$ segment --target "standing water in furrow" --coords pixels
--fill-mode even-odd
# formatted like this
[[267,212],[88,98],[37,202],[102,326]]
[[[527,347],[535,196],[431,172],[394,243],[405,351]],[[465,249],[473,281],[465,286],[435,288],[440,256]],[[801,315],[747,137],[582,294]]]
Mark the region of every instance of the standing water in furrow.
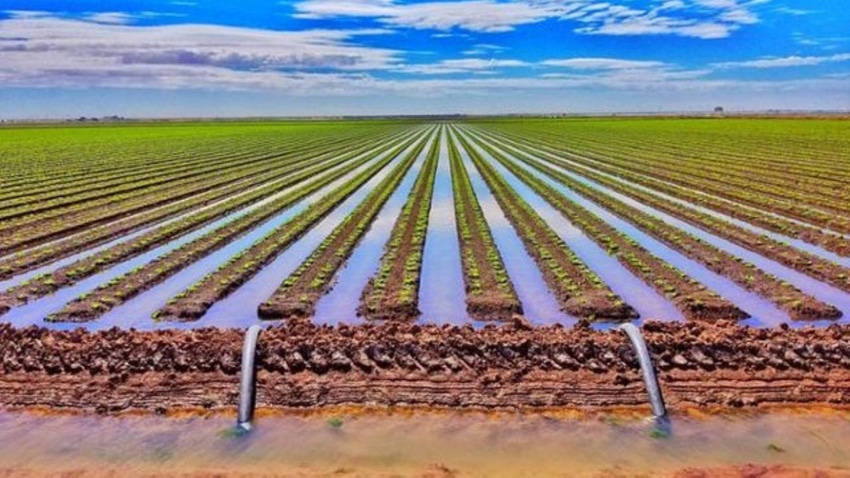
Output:
[[438,164],[422,262],[421,280],[419,287],[419,309],[422,314],[420,320],[426,323],[445,323],[462,324],[468,322],[470,318],[466,309],[461,260],[458,242],[446,132],[444,126],[441,135]]
[[504,214],[501,208],[469,157],[465,148],[459,148],[460,155],[467,168],[473,189],[478,199],[498,250],[502,253],[506,268],[515,288],[523,310],[523,315],[536,325],[546,325],[556,323],[571,325],[575,323],[577,319],[568,315],[561,311],[557,299],[547,285],[533,258],[527,252],[521,240]]
[[421,314],[418,306],[423,254],[428,227],[437,168],[439,161],[440,141],[439,132],[429,148],[425,161],[405,202],[400,214],[395,221],[393,228],[380,260],[379,267],[373,276],[369,278],[362,292],[360,305],[357,309],[358,315],[371,320],[389,320],[412,321],[417,319]]
[[[545,202],[530,194],[529,190],[512,188],[503,171],[498,171],[486,161],[477,148],[466,148],[470,157],[511,222],[518,232],[529,254],[535,259],[550,287],[556,295],[562,309],[574,316],[595,320],[606,320],[625,321],[639,317],[637,312],[608,287],[570,248],[561,236],[550,227],[551,222],[546,221],[538,212],[563,220],[552,211],[547,211]],[[572,227],[567,222],[561,227]]]
[[489,163],[505,180],[509,185],[531,204],[534,209],[557,233],[583,263],[596,274],[617,294],[637,311],[643,319],[682,320],[684,316],[673,303],[631,272],[616,259],[612,257],[592,239],[567,219],[543,197],[535,191],[478,145],[469,145],[475,152],[485,158]]
[[[547,174],[558,176],[560,181],[599,202],[604,202],[605,206],[667,241],[673,241],[678,245],[687,244],[683,250],[705,262],[717,271],[722,271],[735,281],[749,290],[755,290],[789,313],[794,319],[811,320],[823,318],[837,318],[850,304],[847,294],[719,237],[639,202],[589,179],[554,165],[547,166],[535,159],[538,168],[547,168]],[[675,228],[675,234],[668,231]]]
[[390,237],[395,222],[400,216],[404,205],[413,193],[412,189],[417,178],[421,174],[425,160],[431,148],[438,141],[435,134],[400,185],[392,195],[374,221],[371,227],[337,275],[336,282],[331,290],[317,302],[313,321],[318,324],[337,324],[342,323],[353,324],[362,322],[363,318],[358,316],[358,308],[361,298],[370,278],[378,271],[383,249]]
[[268,320],[291,319],[308,319],[314,315],[316,302],[332,287],[337,272],[347,259],[371,225],[383,206],[401,182],[428,142],[424,140],[407,153],[399,163],[374,187],[367,188],[372,191],[347,216],[339,225],[330,232],[314,251],[279,287],[269,299],[259,305],[258,312],[260,318]]
[[[702,264],[684,255],[595,203],[587,199],[560,183],[525,164],[491,142],[491,147],[496,147],[503,156],[559,192],[573,202],[592,212],[602,220],[626,235],[653,254],[682,271],[687,271],[688,275],[715,291],[739,307],[752,318],[746,323],[753,324],[774,325],[791,319],[788,314],[758,295],[743,288],[724,276],[714,272]],[[485,140],[476,136],[476,139]]]
[[[700,212],[730,223],[750,231],[790,245],[796,248],[845,267],[850,267],[850,258],[830,251],[822,247],[805,241],[801,239],[769,230],[741,219],[736,218],[724,213],[666,193],[617,176],[613,174],[580,164],[568,158],[573,158],[577,155],[570,153],[557,155],[549,151],[528,145],[524,147],[539,156],[554,158],[561,163],[570,166],[574,172],[580,173],[589,171],[597,175],[604,177],[625,187],[656,196],[677,205]],[[779,217],[787,221],[807,226],[810,230],[823,234],[821,228],[790,218],[764,211],[757,211],[761,215],[771,215]],[[689,192],[688,188],[658,180],[654,180],[663,185]],[[832,236],[839,241],[844,236],[839,233],[824,235],[828,237]],[[735,204],[727,200],[723,200],[735,207],[746,208],[748,206]],[[587,160],[593,162],[596,160]]]
[[[342,169],[321,177],[320,179],[302,187],[265,206],[262,213],[258,210],[239,219],[141,267],[125,277],[118,278],[75,300],[59,312],[48,317],[48,320],[63,321],[79,321],[92,320],[179,272],[184,266],[228,245],[234,238],[242,236],[252,230],[261,223],[347,173],[349,169],[356,167],[372,159],[368,156]],[[393,146],[389,145],[381,149],[387,149]]]
[[382,159],[270,233],[247,249],[241,251],[216,270],[168,301],[154,316],[163,320],[201,320],[205,324],[219,324],[225,321],[230,324],[246,325],[258,320],[257,307],[275,291],[281,280],[293,272],[322,241],[363,199],[368,192],[390,173],[390,165],[400,161],[413,148],[424,140],[424,133],[418,135],[413,143],[406,143],[394,149]]
[[[97,255],[101,264],[100,268],[129,259],[135,255],[163,244],[248,206],[257,205],[267,200],[273,194],[313,176],[299,174],[312,169],[322,172],[335,165],[340,166],[346,161],[354,157],[353,152],[339,156],[343,149],[338,141],[313,151],[292,150],[281,155],[282,163],[259,175],[238,181],[218,189],[123,218],[58,240],[49,242],[16,254],[9,258],[0,260],[0,271],[6,268],[18,271],[27,271],[0,282],[0,290],[6,290],[41,275],[52,273],[63,267]],[[365,143],[358,150],[363,153],[377,143],[378,137]],[[111,249],[108,258],[99,253]],[[119,244],[123,244],[121,254],[117,253]],[[387,135],[386,141],[399,134]],[[319,164],[325,164],[324,168],[316,169]]]
[[581,229],[584,233],[634,274],[659,293],[670,300],[689,319],[713,320],[720,319],[741,319],[747,316],[730,302],[691,278],[684,272],[675,268],[647,250],[630,237],[619,231],[590,211],[562,194],[555,188],[509,159],[485,142],[477,145],[482,148],[493,158],[509,170],[562,214],[570,222]]
[[472,318],[479,321],[500,320],[507,320],[516,314],[522,314],[522,308],[506,269],[500,253],[497,248],[473,189],[467,172],[453,135],[447,134],[456,222],[458,227],[458,236],[466,295],[467,311]]
[[122,241],[110,248],[53,270],[49,273],[32,279],[0,294],[0,313],[7,307],[22,305],[30,301],[50,294],[60,289],[69,287],[86,278],[97,274],[114,265],[129,261],[134,262],[134,258],[154,249],[160,255],[186,242],[185,236],[198,238],[198,228],[207,232],[214,228],[236,220],[253,211],[258,211],[251,220],[258,222],[275,214],[278,209],[272,202],[289,193],[293,186],[314,179],[317,174],[333,174],[332,171],[342,168],[353,159],[364,156],[372,142],[365,146],[335,159],[331,158],[316,163],[296,164],[284,169],[289,173],[279,182],[274,182],[260,188],[240,194],[184,217],[178,221],[172,221],[130,240]]

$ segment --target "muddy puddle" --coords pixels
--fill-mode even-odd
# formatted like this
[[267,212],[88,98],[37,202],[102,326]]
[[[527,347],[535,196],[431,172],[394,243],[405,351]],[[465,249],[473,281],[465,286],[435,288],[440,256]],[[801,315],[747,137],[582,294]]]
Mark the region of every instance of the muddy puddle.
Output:
[[429,476],[510,477],[535,476],[666,476],[690,467],[704,469],[751,464],[825,470],[832,476],[848,476],[850,467],[850,412],[704,416],[687,415],[674,417],[669,433],[661,431],[640,413],[578,417],[565,412],[510,414],[363,411],[339,410],[309,416],[299,415],[260,416],[252,433],[234,437],[232,416],[176,418],[157,417],[41,416],[24,413],[0,413],[0,467],[7,470],[30,471],[37,476],[73,471],[126,476],[155,473],[177,474],[208,473],[276,474],[290,476]]

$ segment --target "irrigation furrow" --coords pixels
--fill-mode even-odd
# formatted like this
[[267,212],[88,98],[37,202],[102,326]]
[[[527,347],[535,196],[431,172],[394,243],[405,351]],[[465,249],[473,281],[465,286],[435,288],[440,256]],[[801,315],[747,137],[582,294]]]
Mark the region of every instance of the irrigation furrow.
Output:
[[632,223],[667,244],[703,264],[710,269],[731,279],[745,289],[758,293],[789,313],[792,318],[799,320],[811,320],[837,318],[841,316],[840,311],[834,307],[805,294],[791,284],[763,271],[754,264],[742,260],[720,248],[707,243],[704,239],[672,226],[668,222],[629,205],[594,187],[583,183],[510,146],[504,145],[512,155],[531,167],[555,179],[576,192]]
[[602,320],[629,320],[637,317],[637,313],[604,284],[602,280],[585,265],[568,247],[563,241],[529,205],[513,190],[502,176],[480,156],[474,148],[466,148],[467,152],[514,227],[519,233],[529,253],[536,261],[550,287],[555,293],[563,310],[577,317]]
[[165,306],[154,314],[154,318],[162,320],[196,320],[202,317],[215,302],[225,297],[245,283],[266,265],[277,257],[280,253],[306,233],[337,206],[345,200],[412,145],[425,140],[420,135],[395,148],[384,158],[361,173],[330,194],[322,201],[312,205],[299,215],[272,231],[249,248],[240,252],[219,268],[169,301]]
[[[202,219],[211,217],[206,211],[212,208],[219,210],[222,203],[232,204],[234,208],[248,205],[252,202],[264,198],[258,191],[273,192],[291,184],[290,174],[315,162],[340,162],[368,149],[376,139],[338,158],[332,156],[339,150],[323,151],[317,154],[309,154],[295,161],[255,178],[238,182],[204,194],[186,199],[182,202],[142,213],[119,221],[90,229],[80,234],[47,244],[34,250],[29,249],[0,260],[0,280],[26,272],[49,262],[101,244],[124,234],[132,233],[146,226],[162,221],[160,227],[173,227],[173,222],[180,221],[185,225],[180,231],[187,231],[204,223]],[[164,239],[169,236],[160,234]],[[240,197],[245,200],[237,201]]]
[[[787,217],[777,213],[734,202],[728,199],[647,175],[642,171],[636,172],[593,159],[574,153],[561,151],[558,155],[562,161],[568,162],[583,171],[590,170],[628,184],[627,187],[637,187],[647,192],[661,196],[691,208],[695,208],[741,226],[750,228],[756,232],[768,235],[780,241],[793,241],[795,246],[824,258],[838,262],[850,256],[850,236],[826,230],[796,218]],[[532,149],[538,154],[555,154],[543,149],[538,144]],[[533,144],[524,143],[531,149]]]
[[439,158],[440,139],[438,135],[433,141],[427,154],[425,162],[414,184],[412,191],[395,223],[383,255],[376,275],[369,280],[363,291],[358,313],[370,319],[387,320],[408,320],[418,317],[421,313],[418,308],[418,296],[421,274],[423,253],[428,227],[435,180]]
[[553,188],[508,160],[485,142],[478,141],[479,145],[500,163],[524,182],[560,212],[573,224],[579,227],[592,239],[634,274],[642,279],[659,293],[671,301],[690,319],[710,320],[727,319],[741,319],[747,316],[734,305],[689,276],[645,249],[633,239],[615,229],[588,210],[570,200]]
[[255,205],[241,212],[243,216],[253,209],[257,211],[259,221],[276,212],[275,198],[288,188],[318,175],[327,170],[330,165],[334,169],[341,166],[343,171],[345,163],[361,154],[359,149],[340,158],[331,159],[335,164],[320,163],[299,172],[297,165],[288,171],[289,175],[283,182],[255,190],[246,196],[233,198],[200,213],[188,216],[182,221],[176,221],[133,239],[71,264],[61,267],[49,274],[44,274],[0,294],[0,313],[14,306],[21,306],[33,300],[50,294],[61,288],[68,287],[109,267],[140,255],[192,230],[196,230],[222,218],[220,222],[227,222],[226,216],[242,208]]
[[[240,218],[145,265],[125,276],[116,278],[94,290],[91,294],[78,298],[60,311],[47,318],[52,321],[83,321],[92,320],[102,315],[109,310],[161,282],[178,272],[184,266],[224,246],[235,238],[245,233],[272,216],[345,174],[349,170],[367,162],[375,156],[361,159],[345,168],[326,175]],[[383,147],[376,155],[392,147],[391,143]],[[406,141],[402,146],[414,140],[414,138]]]
[[488,226],[454,139],[450,135],[448,141],[455,209],[458,236],[466,290],[467,311],[472,318],[479,321],[496,320],[507,320],[523,311],[502,259]]
[[[261,304],[258,309],[259,317],[267,320],[290,319],[306,319],[314,316],[316,303],[329,290],[340,267],[345,263],[388,199],[401,182],[424,148],[428,141],[421,141],[407,155],[381,182],[325,239],[307,259],[280,286],[270,298]],[[169,306],[179,311],[179,303]],[[168,314],[169,308],[163,313]]]

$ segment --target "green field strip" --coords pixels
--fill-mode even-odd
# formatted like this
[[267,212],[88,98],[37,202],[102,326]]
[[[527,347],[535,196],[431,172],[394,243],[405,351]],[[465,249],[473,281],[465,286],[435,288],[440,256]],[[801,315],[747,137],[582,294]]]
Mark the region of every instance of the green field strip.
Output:
[[748,316],[733,304],[688,275],[645,249],[625,233],[621,232],[584,207],[573,202],[557,190],[515,163],[510,161],[490,144],[480,138],[473,136],[473,141],[555,208],[568,221],[582,230],[588,237],[614,257],[624,266],[662,296],[669,300],[689,319],[730,319],[739,320]]
[[701,263],[714,272],[725,276],[745,289],[760,295],[788,313],[793,319],[804,320],[837,318],[842,315],[834,306],[821,302],[805,294],[791,284],[761,270],[753,264],[744,261],[686,232],[669,225],[662,220],[618,200],[592,187],[585,185],[546,165],[544,161],[536,160],[521,150],[503,144],[504,148],[517,159],[552,178],[591,201],[601,206],[685,255]]
[[[50,273],[41,275],[8,290],[0,294],[0,303],[7,307],[23,305],[30,301],[50,294],[64,287],[70,286],[107,268],[137,256],[163,244],[181,235],[193,231],[226,215],[248,206],[285,189],[320,175],[334,165],[321,163],[305,168],[293,168],[285,182],[255,191],[243,197],[234,198],[219,205],[182,221],[173,223],[58,269]],[[344,156],[329,160],[341,165],[362,153],[362,149],[376,148],[375,141],[369,141],[363,148],[350,152]],[[278,209],[277,204],[267,208],[259,207],[260,219],[265,218]]]
[[[828,232],[818,227],[789,220],[784,217],[766,213],[762,210],[755,210],[734,201],[704,193],[702,187],[698,190],[672,184],[610,164],[595,162],[570,153],[568,162],[559,163],[580,175],[586,171],[607,173],[630,183],[637,184],[688,202],[695,205],[710,209],[776,233],[799,239],[810,244],[818,246],[845,257],[850,256],[850,240],[840,235]],[[577,168],[569,162],[580,164],[583,168]],[[555,154],[542,148],[540,150]]]
[[[129,197],[125,194],[135,192],[146,194],[168,184],[207,174],[209,166],[214,166],[244,158],[254,161],[263,161],[267,159],[283,160],[300,153],[311,151],[320,141],[305,142],[293,139],[274,146],[266,146],[249,151],[235,150],[224,152],[215,157],[208,156],[198,157],[193,160],[176,162],[160,168],[149,168],[134,175],[128,175],[116,178],[108,185],[87,184],[76,191],[62,190],[52,190],[42,195],[29,195],[12,206],[11,201],[4,201],[3,207],[0,211],[0,221],[26,215],[33,215],[43,211],[56,210],[85,203],[93,205],[103,204],[112,196]],[[347,137],[336,141],[338,142],[349,141]]]
[[[267,190],[266,185],[288,184],[286,176],[300,168],[312,166],[313,162],[343,161],[365,151],[378,141],[388,140],[397,136],[387,137],[382,136],[371,140],[354,150],[340,156],[327,158],[322,157],[340,154],[345,145],[329,151],[322,148],[321,154],[303,155],[300,159],[289,164],[285,167],[279,167],[260,176],[231,184],[222,188],[204,193],[175,204],[171,204],[110,223],[86,229],[72,236],[41,246],[37,246],[0,259],[0,280],[29,271],[36,267],[111,240],[118,236],[134,232],[134,231],[207,206],[221,200],[236,204],[229,197],[234,195],[252,198],[258,201],[263,198],[250,190],[258,187]],[[183,222],[194,219],[184,217]]]
[[[137,269],[95,289],[92,293],[75,299],[59,312],[47,318],[51,321],[85,321],[95,319],[109,310],[161,282],[180,271],[187,264],[199,259],[225,246],[234,239],[246,233],[263,222],[359,167],[368,163],[384,152],[391,149],[397,143],[391,143],[382,146],[366,157],[309,183],[254,211],[168,253]],[[403,141],[402,146],[410,144],[415,138]],[[371,167],[366,171],[372,171],[375,167]]]
[[358,314],[374,320],[385,320],[401,318],[413,319],[421,315],[418,306],[418,293],[421,276],[422,260],[429,219],[437,168],[439,161],[440,137],[439,132],[431,145],[423,165],[399,216],[395,222],[375,276],[370,278],[362,294]]
[[575,317],[597,320],[629,320],[637,317],[637,313],[616,294],[574,254],[560,237],[546,222],[508,183],[475,149],[464,145],[468,154],[501,207],[503,212],[518,234],[530,256],[534,259],[543,274],[544,278],[564,311]]
[[467,312],[476,320],[508,320],[516,314],[522,314],[523,310],[505,267],[504,262],[492,236],[458,148],[452,136],[448,136],[448,148],[455,208],[455,212],[463,275],[466,291]]
[[169,300],[166,306],[154,313],[154,318],[158,320],[196,320],[202,317],[211,306],[231,293],[251,278],[307,232],[365,184],[376,174],[396,160],[401,153],[415,142],[424,142],[424,134],[416,138],[396,147],[382,159],[357,175],[299,214],[275,229],[246,249],[233,256],[230,260],[186,290]]
[[[405,177],[429,140],[425,140],[418,143],[407,155],[321,243],[313,252],[280,286],[258,309],[259,317],[266,320],[301,319],[312,317],[315,312],[316,302],[332,288],[334,278],[339,270],[346,262],[379,213],[381,209]],[[430,141],[435,137],[431,133]]]

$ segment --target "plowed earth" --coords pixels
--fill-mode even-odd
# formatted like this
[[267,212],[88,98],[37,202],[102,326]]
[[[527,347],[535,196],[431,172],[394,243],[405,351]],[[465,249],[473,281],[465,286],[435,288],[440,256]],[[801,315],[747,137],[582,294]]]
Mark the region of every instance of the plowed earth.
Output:
[[[345,404],[372,406],[410,406],[500,409],[555,407],[602,408],[645,405],[647,400],[635,356],[622,333],[594,331],[584,323],[570,330],[560,327],[532,328],[519,316],[507,325],[482,328],[401,324],[323,327],[301,322],[264,330],[259,341],[257,402],[260,407],[316,407]],[[163,411],[178,408],[214,408],[236,404],[242,331],[207,328],[201,330],[140,332],[115,329],[94,333],[84,331],[62,332],[38,328],[15,329],[4,324],[0,328],[0,403],[5,407],[46,407],[114,412],[130,410]],[[723,321],[712,324],[667,324],[650,321],[642,328],[659,371],[659,378],[669,406],[674,410],[693,406],[748,407],[767,405],[850,405],[850,326],[833,325],[825,328],[759,330]]]

